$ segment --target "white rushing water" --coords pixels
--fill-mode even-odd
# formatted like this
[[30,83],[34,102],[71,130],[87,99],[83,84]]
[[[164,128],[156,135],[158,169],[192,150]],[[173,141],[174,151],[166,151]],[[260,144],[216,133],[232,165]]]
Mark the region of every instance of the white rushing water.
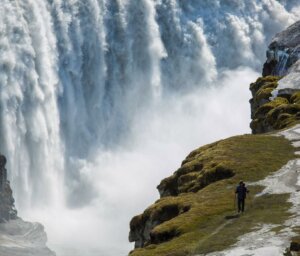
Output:
[[274,34],[299,19],[300,4],[295,0],[254,0],[243,2],[236,0],[12,0],[2,0],[0,8],[0,151],[8,157],[9,176],[13,186],[16,203],[21,215],[44,222],[53,249],[63,256],[78,254],[82,256],[98,255],[125,255],[132,246],[127,243],[128,224],[131,217],[143,209],[157,197],[155,187],[161,179],[172,172],[189,151],[202,144],[238,133],[249,132],[248,125],[250,118],[248,84],[256,78],[265,58],[266,45]]

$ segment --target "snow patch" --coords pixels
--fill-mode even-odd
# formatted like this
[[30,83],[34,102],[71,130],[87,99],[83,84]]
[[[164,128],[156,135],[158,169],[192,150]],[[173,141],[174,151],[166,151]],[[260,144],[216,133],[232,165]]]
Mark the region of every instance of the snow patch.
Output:
[[300,60],[298,60],[292,67],[289,71],[289,72],[285,77],[280,80],[279,81],[277,89],[277,91],[283,89],[289,88],[294,89],[300,89],[300,78],[299,74],[300,70]]
[[252,183],[254,185],[258,185],[265,186],[265,189],[260,193],[256,195],[257,197],[261,196],[265,194],[277,194],[292,193],[296,190],[295,189],[293,182],[295,182],[294,177],[296,173],[295,166],[297,162],[295,161],[297,160],[293,160],[288,162],[288,164],[284,166],[284,167],[274,174],[258,182]]
[[240,241],[236,243],[232,249],[221,252],[213,253],[207,255],[210,256],[251,256],[249,255],[258,256],[271,256],[283,254],[286,243],[281,237],[276,236],[275,232],[271,231],[272,229],[277,227],[277,225],[263,225],[256,228],[259,229],[249,233],[241,237]]
[[300,141],[296,141],[291,144],[295,147],[300,147]]

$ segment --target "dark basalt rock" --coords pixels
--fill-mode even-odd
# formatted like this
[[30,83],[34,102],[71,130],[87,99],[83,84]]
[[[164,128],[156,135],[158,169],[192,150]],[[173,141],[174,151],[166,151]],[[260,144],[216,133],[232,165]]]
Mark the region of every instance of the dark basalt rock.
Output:
[[7,179],[7,171],[5,167],[7,161],[5,157],[6,156],[0,155],[0,222],[4,222],[8,221],[12,219],[16,219],[17,217],[17,212],[14,205],[15,200],[14,199],[12,190],[10,186],[10,182]]
[[10,186],[10,182],[7,180],[6,159],[4,155],[0,155],[0,235],[1,239],[0,246],[0,255],[7,256],[55,256],[55,253],[50,250],[46,245],[47,240],[47,236],[42,225],[38,223],[34,223],[26,222],[17,216],[17,212],[14,205],[13,191]]
[[150,244],[158,244],[170,240],[176,236],[180,235],[179,231],[174,229],[162,232],[156,232],[154,229],[155,227],[180,215],[190,210],[190,205],[182,205],[174,203],[166,204],[158,207],[154,207],[147,209],[144,213],[133,218],[130,223],[130,227],[129,242],[135,242],[135,248],[141,248],[146,246]]
[[291,242],[290,249],[290,251],[295,251],[300,252],[300,243],[298,242],[293,242],[295,241]]
[[273,70],[274,71],[275,70],[278,63],[278,61],[274,59],[271,59],[269,62],[265,62],[263,67],[263,71],[262,73],[263,77],[274,74]]

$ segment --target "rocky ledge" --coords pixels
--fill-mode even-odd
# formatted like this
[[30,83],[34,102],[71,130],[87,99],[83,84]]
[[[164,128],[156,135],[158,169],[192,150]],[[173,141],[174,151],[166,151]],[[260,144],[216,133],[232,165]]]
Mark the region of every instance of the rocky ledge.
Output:
[[275,76],[267,76],[259,78],[256,82],[251,84],[250,88],[253,97],[250,101],[251,107],[251,113],[252,121],[250,125],[253,133],[256,134],[269,132],[280,129],[282,129],[293,126],[300,121],[300,89],[287,88],[278,90],[279,84],[281,81],[281,77]]
[[268,132],[289,127],[299,122],[300,118],[300,78],[299,74],[300,70],[300,20],[287,29],[277,34],[272,41],[267,52],[267,60],[264,66],[263,73],[263,77],[259,78],[256,82],[251,84],[250,88],[253,97],[250,101],[251,105],[251,113],[252,121],[250,125],[254,134]]
[[17,212],[14,205],[13,192],[7,179],[7,171],[5,167],[6,163],[6,158],[2,155],[0,155],[0,255],[7,256],[55,256],[55,254],[46,247],[47,236],[42,225],[38,223],[34,223],[26,222],[17,216]]

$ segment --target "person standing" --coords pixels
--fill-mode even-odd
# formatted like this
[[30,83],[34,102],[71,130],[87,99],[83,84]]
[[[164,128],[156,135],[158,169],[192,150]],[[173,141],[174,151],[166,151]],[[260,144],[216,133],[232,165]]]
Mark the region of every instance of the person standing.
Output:
[[242,181],[240,181],[238,186],[237,187],[235,192],[236,196],[236,198],[238,206],[238,213],[243,212],[244,212],[245,206],[245,201],[247,193],[249,193],[249,191],[245,185],[246,184]]

